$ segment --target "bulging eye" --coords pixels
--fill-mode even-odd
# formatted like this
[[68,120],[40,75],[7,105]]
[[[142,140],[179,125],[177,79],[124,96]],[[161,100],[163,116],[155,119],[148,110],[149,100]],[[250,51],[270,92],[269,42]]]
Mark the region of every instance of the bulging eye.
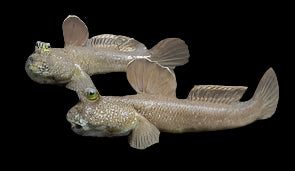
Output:
[[35,51],[37,50],[38,51],[39,50],[41,52],[46,52],[50,51],[50,43],[40,42],[42,41],[38,41],[36,42]]
[[94,100],[98,99],[99,95],[98,91],[94,89],[90,88],[89,87],[86,91],[86,96],[88,100]]

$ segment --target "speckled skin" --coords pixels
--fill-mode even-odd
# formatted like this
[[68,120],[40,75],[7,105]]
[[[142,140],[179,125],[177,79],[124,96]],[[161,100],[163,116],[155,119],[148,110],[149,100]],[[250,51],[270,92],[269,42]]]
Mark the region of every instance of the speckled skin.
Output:
[[[269,117],[273,114],[277,104],[278,98],[278,86],[274,73],[271,68],[264,77],[258,87],[258,88],[251,100],[244,102],[236,102],[229,104],[221,103],[217,103],[209,101],[200,101],[184,99],[180,99],[148,94],[141,94],[118,97],[114,96],[103,96],[95,101],[92,101],[85,99],[70,110],[68,116],[68,120],[73,121],[76,116],[81,116],[88,124],[98,126],[105,122],[109,125],[115,125],[111,126],[125,131],[122,126],[123,125],[130,128],[136,121],[134,118],[137,113],[143,116],[160,130],[162,131],[178,133],[187,132],[209,131],[234,128],[243,126],[253,122],[259,119],[264,119]],[[264,88],[260,90],[263,84],[267,84],[273,82],[268,93]],[[260,97],[260,91],[266,91],[267,97]],[[265,81],[268,75],[272,76],[271,81]],[[271,111],[264,114],[264,111],[270,107]],[[266,101],[262,98],[266,98]],[[80,123],[75,123],[80,125]]]
[[108,49],[96,49],[89,47],[69,46],[65,48],[51,48],[49,52],[36,51],[29,57],[26,63],[25,68],[30,78],[35,81],[39,83],[48,84],[64,84],[70,82],[74,74],[75,68],[75,64],[79,65],[83,71],[89,75],[100,74],[112,72],[124,72],[126,69],[128,63],[132,60],[136,58],[145,58],[150,56],[147,50],[138,52],[120,52]]
[[[89,39],[89,33],[86,24],[78,17],[70,14],[64,21],[62,26],[65,45],[65,48],[50,48],[48,43],[38,41],[33,54],[29,56],[25,65],[25,69],[30,78],[38,83],[47,84],[66,84],[76,79],[77,73],[83,73],[88,75],[86,77],[96,74],[102,74],[112,72],[125,72],[128,63],[134,59],[143,58],[147,58],[153,61],[157,61],[162,65],[171,68],[182,65],[188,62],[189,54],[188,47],[183,40],[176,38],[168,38],[161,41],[149,50],[145,46],[145,45],[132,38],[120,35],[104,34],[95,36]],[[67,88],[74,90],[76,87],[67,86]],[[86,78],[90,85],[91,79]]]
[[[67,116],[67,120],[72,123],[72,129],[77,133],[82,135],[91,136],[99,136],[97,137],[106,136],[118,136],[127,135],[134,126],[136,122],[136,110],[132,108],[132,106],[120,101],[113,102],[112,99],[105,97],[100,97],[100,99],[96,101],[92,102],[93,101],[88,101],[86,106],[86,102],[80,102],[76,105],[68,112]],[[78,128],[77,125],[83,126]]]
[[123,115],[118,115],[114,116],[110,111],[119,111],[122,107],[133,113],[137,113],[145,117],[161,131],[177,133],[219,130],[240,127],[248,124],[258,119],[262,105],[256,100],[251,100],[247,102],[241,102],[230,105],[224,104],[218,104],[207,102],[193,101],[184,99],[180,99],[144,94],[139,94],[137,95],[125,96],[121,97],[107,96],[103,97],[98,104],[92,107],[97,110],[93,110],[92,116],[98,117],[102,119],[95,120],[90,117],[85,116],[87,109],[92,108],[87,104],[83,103],[77,104],[77,108],[85,110],[81,110],[75,114],[83,117],[84,115],[91,125],[100,125],[102,120],[104,121],[107,119],[110,123],[111,117],[115,122],[114,118],[118,118],[121,120],[115,123],[121,125]]
[[[228,129],[240,127],[261,119],[266,119],[272,116],[275,112],[277,106],[279,95],[279,89],[277,79],[273,70],[269,69],[262,78],[252,98],[245,102],[240,102],[238,98],[234,97],[238,94],[237,90],[246,90],[239,88],[230,88],[223,86],[214,86],[227,92],[223,98],[227,99],[232,97],[236,101],[222,101],[217,93],[213,96],[209,93],[216,92],[213,86],[206,86],[210,88],[202,91],[197,87],[192,90],[188,99],[178,99],[175,97],[144,93],[119,97],[113,96],[100,96],[96,99],[89,98],[85,98],[83,94],[89,90],[77,92],[80,100],[80,102],[68,111],[67,119],[72,125],[72,129],[79,134],[89,136],[120,136],[129,134],[131,131],[131,137],[130,145],[135,148],[143,149],[153,144],[158,142],[159,133],[157,130],[174,133],[209,131]],[[134,62],[128,65],[136,66],[138,63]],[[93,87],[91,91],[98,91]],[[139,62],[147,62],[148,61],[143,60]],[[150,65],[158,65],[153,63]]]

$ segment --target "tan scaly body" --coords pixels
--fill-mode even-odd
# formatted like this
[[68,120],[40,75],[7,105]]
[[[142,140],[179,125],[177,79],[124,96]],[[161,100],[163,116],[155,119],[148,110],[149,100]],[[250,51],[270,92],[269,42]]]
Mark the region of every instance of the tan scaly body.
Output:
[[129,143],[133,148],[143,149],[159,141],[159,137],[160,131],[170,132],[174,133],[208,131],[220,130],[240,127],[251,123],[260,119],[266,119],[272,116],[275,112],[279,96],[279,89],[277,79],[273,70],[269,69],[262,78],[253,96],[249,101],[243,102],[239,101],[248,87],[236,86],[228,86],[206,85],[195,86],[190,92],[187,99],[177,99],[175,94],[176,86],[176,80],[174,74],[168,69],[146,59],[136,59],[129,64],[126,71],[128,81],[138,94],[120,97],[108,96],[100,96],[94,86],[88,88],[78,82],[81,90],[77,91],[80,102],[71,109],[67,115],[67,120],[72,123],[72,127],[75,132],[82,135],[97,136],[120,136],[130,134]]
[[96,74],[102,74],[112,72],[125,72],[128,64],[132,59],[144,58],[156,61],[163,66],[171,68],[182,65],[188,62],[189,54],[188,47],[183,40],[176,38],[168,38],[161,41],[156,45],[152,49],[148,50],[145,45],[132,38],[120,35],[104,34],[93,37],[89,39],[88,29],[84,22],[77,17],[70,15],[64,21],[62,26],[65,44],[65,48],[50,48],[49,43],[37,42],[34,53],[30,55],[26,63],[25,68],[28,75],[31,79],[39,83],[48,84],[67,84],[67,88],[77,91],[77,87],[73,87],[73,82],[83,76],[84,82],[88,81],[88,85],[93,84],[89,76]]
[[117,101],[124,102],[133,106],[136,111],[147,119],[161,131],[177,133],[188,132],[210,131],[234,128],[244,126],[260,118],[261,103],[257,101],[239,102],[232,104],[218,104],[210,102],[194,101],[183,99],[170,98],[152,95],[140,94],[139,95],[120,97],[104,97],[112,101]]

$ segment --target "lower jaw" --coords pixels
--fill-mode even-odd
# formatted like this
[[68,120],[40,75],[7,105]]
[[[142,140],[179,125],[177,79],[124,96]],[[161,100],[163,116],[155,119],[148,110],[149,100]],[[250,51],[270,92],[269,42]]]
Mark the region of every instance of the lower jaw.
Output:
[[76,133],[83,136],[99,137],[113,137],[124,136],[128,135],[131,131],[130,130],[128,131],[120,132],[116,132],[100,131],[92,130],[82,131],[72,130]]

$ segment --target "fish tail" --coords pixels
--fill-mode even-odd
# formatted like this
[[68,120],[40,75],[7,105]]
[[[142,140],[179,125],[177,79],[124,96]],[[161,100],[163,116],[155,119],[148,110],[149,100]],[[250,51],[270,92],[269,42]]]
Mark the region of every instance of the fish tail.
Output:
[[188,47],[184,41],[178,38],[168,38],[161,41],[151,49],[150,50],[151,55],[150,60],[158,62],[160,65],[173,69],[177,66],[185,65],[188,61],[189,56],[189,52]]
[[266,71],[266,72],[259,83],[257,88],[252,99],[252,100],[256,100],[262,104],[261,112],[258,118],[259,119],[265,119],[269,118],[275,113],[278,102],[279,96],[279,87],[276,75],[273,69],[271,68]]

